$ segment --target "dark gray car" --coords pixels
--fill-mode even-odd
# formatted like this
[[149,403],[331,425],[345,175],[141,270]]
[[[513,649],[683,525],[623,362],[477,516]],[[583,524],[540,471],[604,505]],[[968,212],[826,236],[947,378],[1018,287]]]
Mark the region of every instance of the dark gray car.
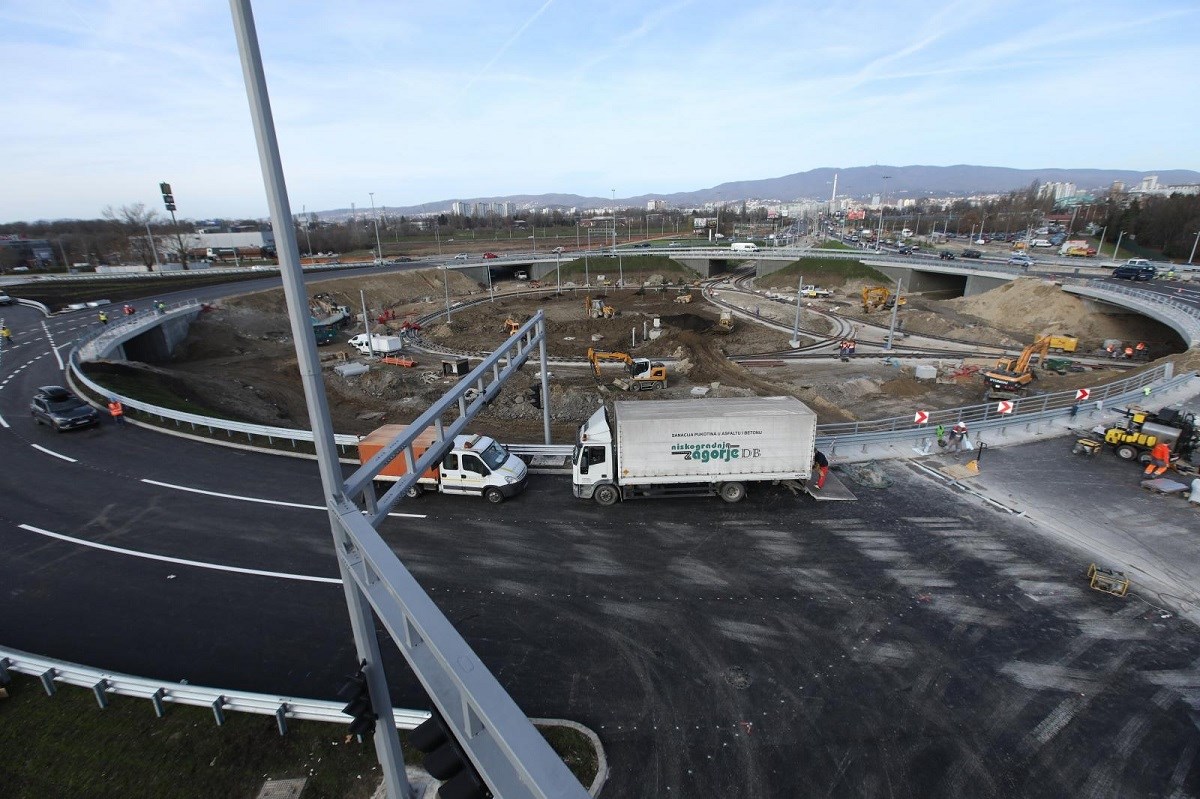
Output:
[[58,432],[99,424],[99,415],[96,410],[67,389],[57,386],[44,386],[39,388],[31,402],[31,412],[35,422],[39,424],[48,424]]

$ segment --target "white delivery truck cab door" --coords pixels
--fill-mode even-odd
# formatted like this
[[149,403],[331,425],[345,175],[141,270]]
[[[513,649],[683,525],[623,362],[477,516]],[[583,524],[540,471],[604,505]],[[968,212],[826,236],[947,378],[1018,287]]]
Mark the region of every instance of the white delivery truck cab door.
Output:
[[441,491],[444,493],[481,495],[490,472],[477,455],[473,453],[450,452],[444,458],[440,469]]

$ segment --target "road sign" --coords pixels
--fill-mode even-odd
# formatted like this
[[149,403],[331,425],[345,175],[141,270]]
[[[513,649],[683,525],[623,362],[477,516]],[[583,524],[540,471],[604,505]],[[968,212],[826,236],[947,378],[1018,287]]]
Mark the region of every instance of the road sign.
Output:
[[914,424],[926,424],[929,419],[929,413],[924,411],[917,411],[914,415]]
[[1076,401],[1080,401],[1088,399],[1090,396],[1090,389],[1085,388],[1077,389],[1076,396]]
[[1014,407],[1014,403],[1011,401],[999,401],[997,404],[997,412],[1001,414],[1012,414]]

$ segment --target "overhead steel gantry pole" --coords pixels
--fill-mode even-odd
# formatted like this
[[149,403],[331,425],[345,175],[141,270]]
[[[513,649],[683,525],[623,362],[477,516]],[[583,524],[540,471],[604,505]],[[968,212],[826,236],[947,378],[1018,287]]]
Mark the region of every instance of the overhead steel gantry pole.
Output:
[[[525,323],[512,337],[347,481],[343,481],[312,327],[308,319],[306,291],[252,13],[249,0],[230,0],[231,9],[280,262],[282,279],[330,522],[357,652],[364,669],[378,723],[374,737],[389,799],[409,799],[414,795],[406,777],[372,613],[383,623],[477,772],[495,796],[505,799],[583,799],[589,795],[374,529],[427,465],[436,462],[471,418],[496,397],[505,380],[514,375],[535,351],[540,349],[542,386],[546,388],[545,321],[541,312]],[[372,478],[399,453],[414,470],[376,502]],[[418,459],[414,459],[413,440],[431,426],[437,431],[437,441]],[[459,418],[444,428],[442,417],[457,407]],[[543,393],[543,412],[548,435],[549,395]],[[474,387],[480,393],[468,404],[465,393]]]

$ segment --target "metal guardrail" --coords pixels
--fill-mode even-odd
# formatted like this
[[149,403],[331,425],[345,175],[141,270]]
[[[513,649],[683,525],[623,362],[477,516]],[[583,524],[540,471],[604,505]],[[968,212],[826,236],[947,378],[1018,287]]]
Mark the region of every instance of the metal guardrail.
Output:
[[[275,716],[280,735],[287,733],[287,719],[349,724],[353,717],[342,713],[343,702],[245,692],[191,685],[184,682],[172,683],[120,673],[104,671],[90,667],[34,655],[18,650],[0,649],[0,682],[7,683],[10,679],[9,672],[23,673],[38,678],[48,696],[53,696],[58,683],[91,689],[100,708],[107,708],[109,694],[150,700],[158,716],[163,717],[167,703],[207,707],[212,710],[216,725],[224,723],[224,712],[241,712]],[[393,712],[397,729],[411,730],[429,718],[429,712],[395,708]]]
[[1166,323],[1175,328],[1191,347],[1200,346],[1200,308],[1176,299],[1170,295],[1093,279],[1070,287],[1072,292],[1095,299],[1106,300],[1105,295],[1117,294],[1144,303],[1148,303],[1158,308],[1166,319]]
[[[914,424],[911,416],[845,423],[830,423],[817,426],[818,444],[831,450],[875,445],[896,445],[929,437],[930,431],[940,423],[948,427],[960,419],[974,424],[981,430],[1002,430],[1013,425],[1031,424],[1068,415],[1075,402],[1073,391],[1011,399],[1014,406],[1012,414],[998,414],[995,402],[929,412],[929,425],[923,428]],[[273,445],[276,440],[290,442],[294,450],[298,442],[313,443],[311,430],[267,426],[221,419],[164,408],[121,395],[89,379],[80,368],[79,351],[91,341],[84,337],[70,354],[69,367],[74,379],[100,397],[116,397],[126,408],[144,413],[164,421],[174,421],[177,428],[188,424],[193,430],[206,429],[211,436],[223,431],[231,440],[234,434],[243,435],[252,443],[257,437]],[[1191,374],[1174,377],[1170,363],[1136,375],[1093,388],[1089,402],[1100,402],[1107,406],[1144,397],[1145,388],[1159,389],[1176,386],[1190,378]],[[563,454],[570,451],[570,445],[548,445],[561,448],[540,453],[532,449],[541,445],[510,444],[509,448],[518,454]],[[356,447],[360,437],[350,434],[335,435],[337,446],[343,451]],[[148,314],[137,323],[164,318]],[[92,336],[117,335],[115,330],[96,333]],[[1137,290],[1118,287],[1124,293]],[[1154,292],[1140,292],[1154,298]]]
[[[29,276],[28,280],[14,285],[29,285],[45,282],[73,282],[77,281],[98,282],[135,279],[166,280],[182,277],[193,277],[201,275],[236,276],[257,273],[279,273],[279,267],[275,265],[257,265],[249,267],[212,269],[205,268],[182,270],[135,272],[52,274],[39,274]],[[373,260],[340,262],[335,264],[322,264],[304,265],[303,271],[330,271],[374,265]]]

